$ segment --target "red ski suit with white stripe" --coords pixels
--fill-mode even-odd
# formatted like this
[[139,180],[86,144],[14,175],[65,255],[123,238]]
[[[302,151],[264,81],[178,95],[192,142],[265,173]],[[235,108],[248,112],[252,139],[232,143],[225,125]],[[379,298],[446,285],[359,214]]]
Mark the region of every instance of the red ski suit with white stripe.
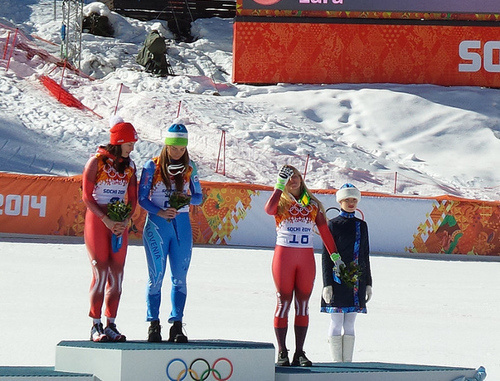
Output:
[[332,253],[336,251],[335,242],[328,228],[326,220],[317,203],[311,199],[309,204],[305,206],[298,202],[293,202],[282,211],[277,211],[282,191],[276,188],[265,206],[266,213],[275,216],[277,234],[277,238],[272,265],[272,272],[277,292],[277,305],[274,320],[274,328],[285,328],[288,324],[288,315],[293,297],[295,293],[295,321],[293,325],[307,327],[309,322],[308,303],[313,287],[316,271],[313,244],[313,228],[316,224],[325,247]]
[[109,156],[105,164],[102,153],[99,153],[88,161],[84,169],[82,182],[83,190],[82,198],[87,207],[87,211],[85,217],[84,238],[92,268],[92,279],[90,287],[90,309],[89,316],[93,318],[101,318],[102,305],[105,301],[106,307],[105,316],[109,318],[116,318],[122,287],[123,273],[128,243],[128,230],[126,229],[122,236],[122,245],[118,252],[113,253],[111,244],[112,232],[107,228],[102,219],[107,213],[107,204],[112,201],[120,200],[125,202],[125,195],[132,206],[132,215],[137,205],[137,181],[135,164],[131,160],[129,165],[122,174],[117,172],[112,165],[113,159]]

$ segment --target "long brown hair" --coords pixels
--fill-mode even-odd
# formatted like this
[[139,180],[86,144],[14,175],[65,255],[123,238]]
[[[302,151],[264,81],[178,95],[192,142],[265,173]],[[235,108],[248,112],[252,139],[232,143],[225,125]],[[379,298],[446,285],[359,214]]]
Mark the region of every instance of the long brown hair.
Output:
[[[299,176],[300,180],[300,197],[306,193],[312,201],[313,200],[317,203],[320,210],[325,216],[326,214],[325,209],[319,199],[313,195],[306,185],[302,176],[300,172],[294,167],[290,165],[286,165],[290,168],[293,169],[294,173]],[[288,186],[286,186],[281,195],[278,206],[278,214],[287,208],[288,208],[290,204],[297,201],[293,195],[288,191]]]
[[[113,160],[113,166],[115,170],[121,174],[123,174],[130,165],[130,157],[122,157],[122,150],[121,145],[108,144],[104,146],[99,147],[102,148],[108,152]],[[107,163],[109,158],[105,155],[103,155],[103,159],[104,163]]]
[[[162,150],[159,156],[159,160],[160,172],[162,179],[167,189],[172,189],[170,178],[168,171],[168,166],[172,163],[170,158],[168,154],[168,147],[169,146],[165,145]],[[174,176],[175,186],[175,190],[182,191],[184,186],[184,175],[189,166],[190,161],[188,151],[186,147],[186,150],[180,159],[179,162],[184,165],[184,171]]]

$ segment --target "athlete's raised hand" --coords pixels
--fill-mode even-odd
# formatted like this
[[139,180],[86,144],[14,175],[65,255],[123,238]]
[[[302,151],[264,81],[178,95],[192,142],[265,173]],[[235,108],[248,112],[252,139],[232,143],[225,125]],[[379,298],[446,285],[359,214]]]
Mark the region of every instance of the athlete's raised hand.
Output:
[[284,190],[289,180],[292,176],[294,172],[292,168],[286,165],[283,165],[278,174],[277,181],[276,186],[275,184],[275,189]]

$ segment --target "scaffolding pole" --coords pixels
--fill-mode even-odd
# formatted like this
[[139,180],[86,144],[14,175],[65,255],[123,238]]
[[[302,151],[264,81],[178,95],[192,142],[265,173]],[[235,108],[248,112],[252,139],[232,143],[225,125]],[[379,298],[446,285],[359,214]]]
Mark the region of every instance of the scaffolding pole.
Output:
[[61,45],[61,57],[79,68],[81,63],[82,32],[83,14],[83,8],[84,0],[63,0],[62,7]]

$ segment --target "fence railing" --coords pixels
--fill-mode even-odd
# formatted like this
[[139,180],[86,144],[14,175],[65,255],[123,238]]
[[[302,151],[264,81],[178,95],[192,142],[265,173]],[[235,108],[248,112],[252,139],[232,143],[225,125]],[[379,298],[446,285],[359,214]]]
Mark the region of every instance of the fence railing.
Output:
[[168,0],[164,1],[150,0],[113,0],[112,9],[118,13],[126,16],[144,20],[158,19],[167,20],[174,18],[184,20],[195,20],[199,18],[209,18],[213,17],[228,18],[233,18],[236,14],[236,0]]

